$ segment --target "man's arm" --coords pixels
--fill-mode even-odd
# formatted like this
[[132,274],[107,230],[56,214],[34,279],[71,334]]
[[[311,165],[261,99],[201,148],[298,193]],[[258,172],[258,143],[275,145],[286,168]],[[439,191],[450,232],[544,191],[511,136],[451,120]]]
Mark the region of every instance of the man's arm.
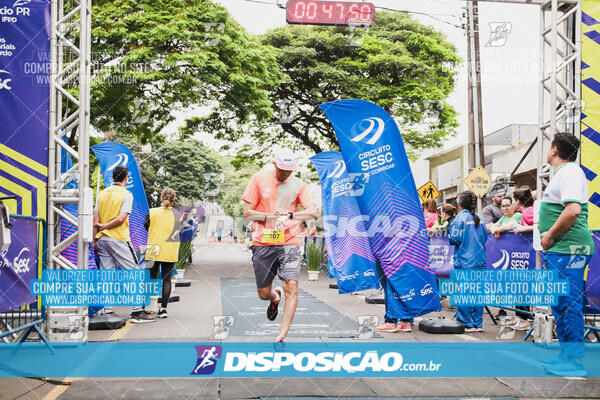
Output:
[[98,225],[100,221],[99,216],[99,212],[97,211],[95,211],[93,215],[93,246],[96,251],[99,249],[97,249],[96,240],[96,236],[99,231],[98,227],[96,226]]
[[248,220],[255,221],[261,221],[263,222],[269,219],[274,219],[278,217],[272,213],[263,212],[255,210],[256,205],[248,203],[249,202],[244,202],[244,218]]
[[318,211],[317,206],[313,205],[304,210],[295,212],[293,214],[293,219],[296,220],[305,221],[307,220],[318,219]]
[[125,212],[121,212],[118,217],[115,218],[107,223],[103,224],[99,223],[95,224],[95,225],[99,231],[100,230],[111,229],[119,226],[124,223],[129,214]]
[[574,224],[581,212],[581,204],[576,202],[568,202],[566,205],[561,214],[553,226],[548,231],[541,234],[541,241],[542,247],[546,250],[551,247],[554,242],[555,238],[569,229]]

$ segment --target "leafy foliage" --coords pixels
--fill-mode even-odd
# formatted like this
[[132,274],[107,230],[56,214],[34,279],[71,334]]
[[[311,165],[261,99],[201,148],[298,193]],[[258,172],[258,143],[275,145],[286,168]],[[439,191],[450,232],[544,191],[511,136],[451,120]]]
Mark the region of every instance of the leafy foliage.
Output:
[[[141,136],[141,143],[147,143],[168,124],[174,120],[173,111],[194,106],[221,109],[236,121],[242,123],[249,120],[262,121],[269,119],[273,110],[266,90],[276,87],[278,74],[273,50],[265,47],[255,38],[247,34],[241,26],[232,20],[225,9],[209,0],[94,0],[92,14],[92,44],[93,74],[91,100],[92,125],[102,132],[116,131],[121,135]],[[190,134],[193,127],[183,132]]]
[[222,168],[216,156],[205,146],[196,140],[188,140],[184,141],[172,141],[155,151],[142,165],[142,174],[148,200],[151,207],[160,205],[160,194],[164,188],[169,187],[174,189],[178,198],[178,203],[191,205],[195,201],[215,197],[219,195],[219,180],[222,172]]
[[311,27],[291,25],[273,30],[262,36],[262,43],[277,49],[277,61],[284,78],[276,88],[269,91],[274,116],[269,125],[261,123],[248,124],[242,129],[231,124],[226,111],[218,109],[204,125],[219,137],[235,143],[244,137],[250,137],[252,143],[241,147],[241,153],[249,158],[259,156],[273,145],[295,145],[316,153],[337,148],[337,141],[332,128],[322,112],[316,106],[325,102],[348,98],[357,98],[372,101],[387,110],[399,123],[405,142],[414,150],[439,146],[445,137],[454,133],[457,126],[456,111],[444,101],[454,88],[455,68],[460,61],[455,49],[442,34],[417,22],[404,13],[378,12],[376,25],[365,34],[342,27]]

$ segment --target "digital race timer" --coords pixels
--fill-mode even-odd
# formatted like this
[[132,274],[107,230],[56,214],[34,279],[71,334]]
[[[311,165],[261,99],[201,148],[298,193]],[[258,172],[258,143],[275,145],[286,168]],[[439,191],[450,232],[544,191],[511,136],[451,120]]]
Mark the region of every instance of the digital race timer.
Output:
[[287,15],[287,23],[294,24],[329,25],[365,25],[370,26],[375,24],[375,7],[373,3],[337,1],[305,0],[288,0],[286,7]]

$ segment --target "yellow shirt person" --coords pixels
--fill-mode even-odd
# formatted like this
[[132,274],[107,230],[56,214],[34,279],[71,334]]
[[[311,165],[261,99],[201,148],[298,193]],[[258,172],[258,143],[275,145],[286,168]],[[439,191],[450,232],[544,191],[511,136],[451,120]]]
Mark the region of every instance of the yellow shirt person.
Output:
[[173,210],[173,206],[176,198],[174,190],[170,188],[162,190],[161,197],[162,206],[151,209],[144,225],[148,231],[148,242],[146,254],[146,260],[151,265],[150,274],[152,279],[158,279],[160,274],[162,281],[162,298],[161,306],[157,313],[157,318],[167,318],[167,307],[171,291],[171,277],[175,263],[178,261],[178,257],[180,241],[179,235],[180,219]]

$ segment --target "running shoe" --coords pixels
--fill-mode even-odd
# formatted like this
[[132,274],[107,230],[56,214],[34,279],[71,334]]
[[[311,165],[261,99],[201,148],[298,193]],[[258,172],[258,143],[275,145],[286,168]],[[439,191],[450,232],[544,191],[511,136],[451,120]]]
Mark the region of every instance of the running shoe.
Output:
[[476,332],[476,328],[472,327],[466,327],[464,331],[466,333],[472,333]]
[[156,316],[151,313],[146,312],[145,310],[141,310],[141,311],[132,312],[130,316],[131,322],[136,323],[147,323],[156,321]]
[[375,328],[377,331],[382,332],[393,333],[398,332],[398,328],[397,325],[398,324],[385,322]]
[[481,327],[474,327],[474,332],[483,332],[483,328]]
[[412,328],[410,323],[405,321],[402,321],[398,323],[398,331],[403,332],[412,332]]
[[157,318],[166,318],[168,317],[167,310],[166,308],[162,308],[158,311],[157,316]]
[[271,301],[267,309],[267,316],[268,320],[272,321],[275,320],[278,314],[278,307],[281,300],[281,297],[282,289],[279,287],[273,290],[276,292],[279,298],[279,300],[275,301]]

